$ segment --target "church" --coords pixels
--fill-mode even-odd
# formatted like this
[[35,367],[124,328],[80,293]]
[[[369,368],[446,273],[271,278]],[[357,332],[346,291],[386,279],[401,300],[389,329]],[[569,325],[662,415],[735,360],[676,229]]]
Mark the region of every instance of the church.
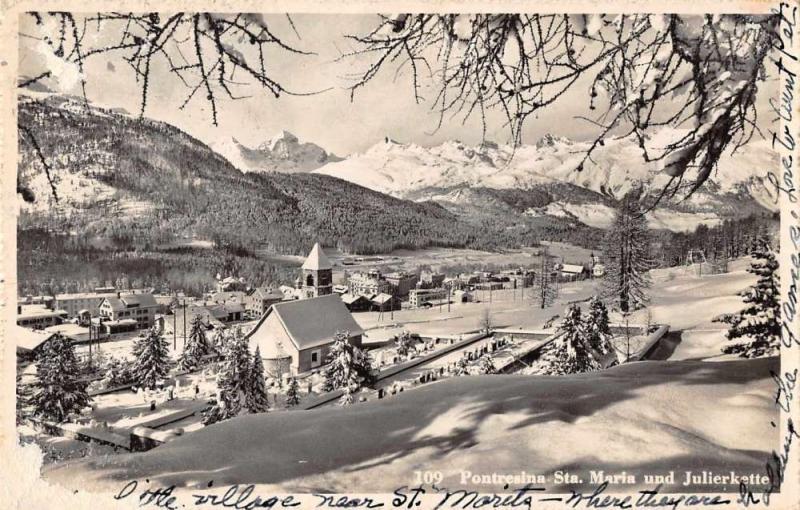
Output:
[[361,347],[363,330],[354,319],[338,295],[332,292],[332,265],[317,242],[302,266],[300,275],[295,283],[298,299],[279,302],[271,305],[251,331],[245,337],[252,353],[258,346],[267,374],[272,377],[280,377],[285,374],[298,374],[320,367],[325,361],[336,332],[345,332],[351,344]]

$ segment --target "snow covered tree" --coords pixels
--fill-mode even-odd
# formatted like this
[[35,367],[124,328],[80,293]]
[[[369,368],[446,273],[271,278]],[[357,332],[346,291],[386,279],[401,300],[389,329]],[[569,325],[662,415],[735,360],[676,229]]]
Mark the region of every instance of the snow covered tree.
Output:
[[253,358],[253,362],[248,373],[248,379],[246,399],[246,406],[250,413],[259,413],[267,411],[269,407],[267,390],[266,389],[263,362],[260,353],[260,349],[257,345]]
[[136,340],[133,348],[133,352],[135,359],[132,369],[134,380],[141,387],[155,389],[157,382],[165,377],[168,373],[171,365],[171,361],[169,355],[169,345],[160,332],[154,327],[149,330],[147,335]]
[[300,403],[299,388],[299,384],[296,378],[292,377],[289,382],[286,395],[286,403],[287,407],[294,407]]
[[371,363],[368,354],[349,342],[347,332],[337,332],[334,337],[334,341],[327,356],[327,364],[324,370],[325,381],[323,388],[327,391],[343,388],[347,385],[355,384],[359,386],[363,383],[370,386],[374,378]]
[[469,375],[469,366],[468,361],[466,357],[462,356],[456,363],[455,366],[454,375],[456,376]]
[[496,374],[497,370],[494,364],[493,359],[490,354],[489,356],[488,354],[480,359],[479,368],[479,374]]
[[647,301],[646,291],[650,283],[648,272],[652,266],[649,254],[650,246],[648,229],[643,210],[640,203],[641,189],[637,188],[628,193],[620,202],[616,211],[614,221],[608,230],[605,241],[606,271],[604,282],[604,295],[618,305],[620,311],[624,313],[643,307]]
[[396,351],[399,356],[406,356],[414,347],[414,340],[409,332],[405,331],[397,336],[395,340]]
[[205,326],[200,315],[195,315],[192,321],[190,334],[186,342],[182,353],[178,362],[178,368],[181,370],[193,370],[199,367],[203,356],[207,354],[211,351],[211,346],[206,337]]
[[747,307],[738,313],[722,320],[730,324],[727,336],[729,340],[743,338],[743,340],[723,348],[724,353],[736,353],[743,357],[750,358],[777,354],[779,350],[781,330],[779,265],[776,255],[763,237],[752,255],[754,259],[747,271],[760,277],[755,285],[740,294]]
[[247,410],[247,398],[250,381],[250,371],[252,367],[252,363],[248,348],[247,341],[239,334],[235,333],[228,341],[223,363],[218,376],[219,414],[223,420],[238,415]]
[[587,347],[587,335],[582,320],[580,307],[572,304],[568,309],[564,319],[559,327],[563,334],[553,343],[546,356],[547,366],[544,373],[558,375],[587,372],[599,368],[599,364],[593,357]]
[[599,354],[605,354],[613,350],[610,341],[612,335],[610,330],[608,312],[604,303],[600,300],[598,296],[594,296],[590,301],[589,308],[589,313],[587,314],[584,327],[586,332],[588,345]]
[[37,377],[34,386],[35,390],[30,400],[35,414],[49,420],[60,422],[64,421],[70,414],[78,412],[89,404],[90,400],[86,390],[87,384],[79,380],[79,367],[72,344],[69,339],[58,334],[45,344],[36,361]]

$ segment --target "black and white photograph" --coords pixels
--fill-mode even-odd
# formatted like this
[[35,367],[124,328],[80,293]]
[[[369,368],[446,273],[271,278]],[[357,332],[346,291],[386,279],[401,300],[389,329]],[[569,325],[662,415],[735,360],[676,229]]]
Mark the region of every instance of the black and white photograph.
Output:
[[[797,317],[800,230],[794,162],[797,1],[674,9],[688,14],[637,12],[636,4],[600,2],[584,14],[552,2],[543,13],[535,5],[447,4],[404,12],[402,2],[289,6],[202,2],[180,9],[143,3],[138,11],[108,1],[89,8],[59,10],[58,1],[11,12],[7,98],[10,106],[4,225],[4,294],[5,377],[9,423],[7,464],[25,466],[29,478],[101,508],[264,507],[461,508],[680,508],[701,506],[790,508],[797,475]],[[8,508],[35,507],[31,489]]]

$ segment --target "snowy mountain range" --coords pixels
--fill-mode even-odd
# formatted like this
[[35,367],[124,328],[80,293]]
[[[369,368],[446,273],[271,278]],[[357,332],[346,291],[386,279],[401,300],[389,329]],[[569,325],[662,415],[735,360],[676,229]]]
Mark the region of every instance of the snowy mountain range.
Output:
[[327,163],[342,161],[339,157],[326,151],[321,147],[313,143],[301,143],[295,135],[287,131],[283,130],[270,139],[254,148],[249,147],[239,142],[236,138],[232,138],[211,144],[212,149],[227,159],[235,166],[245,172],[256,172],[273,171],[285,173],[308,172],[319,168]]
[[[328,163],[313,172],[337,177],[392,196],[420,201],[432,200],[456,212],[472,214],[489,209],[499,212],[508,193],[520,194],[520,190],[545,192],[549,198],[535,200],[521,211],[517,199],[511,212],[540,217],[554,216],[573,219],[602,229],[609,225],[613,216],[613,203],[639,182],[652,192],[658,192],[669,179],[663,172],[663,163],[646,163],[636,142],[631,138],[609,139],[592,154],[592,163],[586,163],[582,172],[576,170],[590,144],[545,134],[537,143],[516,148],[490,143],[475,147],[454,140],[432,147],[400,143],[388,138],[361,153],[352,155],[343,161]],[[765,210],[774,211],[775,207],[764,184],[766,169],[776,167],[778,157],[766,140],[753,141],[734,155],[726,154],[720,161],[716,174],[688,200],[666,203],[649,215],[651,226],[679,231],[692,229],[700,223],[715,224],[723,219]],[[665,140],[673,139],[678,133],[670,129],[658,135]]]

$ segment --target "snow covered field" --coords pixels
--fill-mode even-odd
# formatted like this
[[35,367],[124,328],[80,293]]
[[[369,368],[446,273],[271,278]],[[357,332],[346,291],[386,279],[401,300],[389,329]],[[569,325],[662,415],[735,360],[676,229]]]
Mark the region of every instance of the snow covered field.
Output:
[[[641,474],[675,470],[679,479],[683,470],[710,470],[719,472],[760,473],[770,450],[777,444],[777,432],[769,424],[776,416],[769,370],[777,367],[777,358],[706,363],[698,361],[632,363],[602,372],[566,377],[499,375],[455,378],[433,383],[388,399],[342,408],[246,416],[204,428],[145,453],[111,456],[46,468],[45,476],[53,482],[95,490],[119,490],[119,479],[150,479],[162,484],[201,488],[213,479],[215,486],[234,483],[256,483],[262,491],[391,491],[401,485],[412,484],[414,469],[440,470],[446,477],[440,485],[452,489],[469,488],[500,491],[503,487],[460,485],[460,469],[481,473],[542,473],[553,487],[552,472],[565,468],[589,483],[588,469],[637,474],[637,483],[616,488],[628,490],[644,486]],[[736,490],[735,486],[703,486],[700,490]]]

